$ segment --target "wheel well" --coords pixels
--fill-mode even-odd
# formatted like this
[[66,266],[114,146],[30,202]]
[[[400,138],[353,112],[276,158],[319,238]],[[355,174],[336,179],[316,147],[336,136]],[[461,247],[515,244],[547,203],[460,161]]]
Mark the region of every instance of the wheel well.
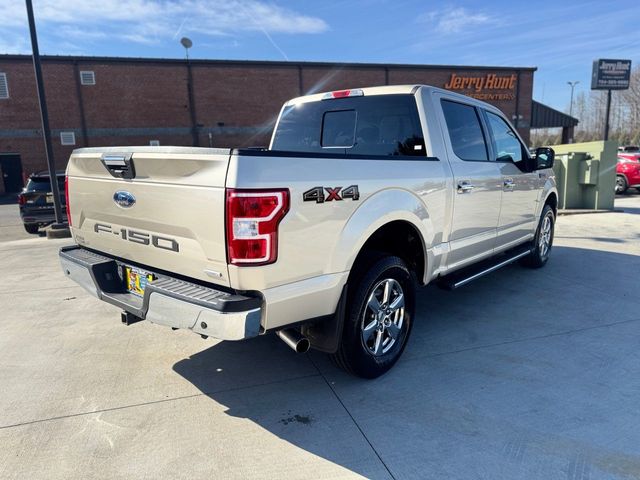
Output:
[[417,229],[407,221],[393,221],[381,227],[373,233],[365,243],[359,253],[354,263],[355,267],[373,252],[380,252],[400,257],[405,261],[410,270],[414,272],[419,283],[423,283],[425,264],[425,253],[421,237]]
[[550,205],[554,212],[554,214],[557,214],[557,203],[558,203],[556,194],[555,193],[551,193],[547,198],[545,202],[545,205]]

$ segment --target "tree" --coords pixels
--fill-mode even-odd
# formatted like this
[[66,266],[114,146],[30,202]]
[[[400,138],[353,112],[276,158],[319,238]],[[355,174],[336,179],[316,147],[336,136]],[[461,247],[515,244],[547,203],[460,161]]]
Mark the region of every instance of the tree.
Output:
[[[612,98],[610,118],[610,140],[617,140],[620,145],[640,145],[640,66],[636,66],[631,72],[630,89],[612,92]],[[592,90],[587,93],[579,92],[574,99],[573,114],[580,121],[574,132],[574,142],[581,142],[602,140],[605,121],[607,91]],[[549,145],[558,144],[561,140],[561,135],[553,132],[549,129],[532,130],[531,139],[532,146]]]

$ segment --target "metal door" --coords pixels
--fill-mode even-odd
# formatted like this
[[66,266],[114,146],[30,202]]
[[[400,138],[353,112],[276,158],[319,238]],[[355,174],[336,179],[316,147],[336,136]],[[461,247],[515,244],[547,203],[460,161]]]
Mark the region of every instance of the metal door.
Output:
[[22,190],[23,184],[22,168],[20,156],[16,154],[4,155],[6,154],[0,154],[0,169],[2,173],[2,177],[5,193],[16,193]]
[[485,111],[485,115],[493,158],[500,165],[503,193],[496,242],[496,250],[504,250],[525,242],[535,233],[536,221],[534,217],[540,191],[540,183],[538,172],[526,172],[525,168],[529,155],[523,143],[514,129],[505,118],[495,112]]
[[445,130],[444,136],[454,180],[453,213],[449,240],[448,269],[456,269],[493,254],[502,196],[502,176],[499,163],[491,161],[479,110],[471,103],[464,103],[458,97],[450,99],[443,95],[440,100],[442,115],[441,124]]

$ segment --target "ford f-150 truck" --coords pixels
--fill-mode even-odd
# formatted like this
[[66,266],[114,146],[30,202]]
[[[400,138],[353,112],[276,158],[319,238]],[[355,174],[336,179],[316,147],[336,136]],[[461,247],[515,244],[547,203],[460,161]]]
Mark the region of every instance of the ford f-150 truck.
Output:
[[415,321],[415,287],[432,283],[452,289],[516,260],[532,268],[546,264],[552,245],[557,203],[552,148],[539,148],[532,157],[518,133],[499,110],[484,102],[433,87],[416,85],[352,89],[305,96],[288,101],[281,110],[268,149],[227,149],[176,147],[118,147],[77,149],[69,159],[65,186],[69,223],[76,245],[61,248],[60,257],[64,273],[98,298],[120,308],[124,324],[143,320],[224,340],[241,340],[273,331],[299,353],[311,347],[330,354],[338,365],[356,375],[373,379],[390,369],[402,354]]

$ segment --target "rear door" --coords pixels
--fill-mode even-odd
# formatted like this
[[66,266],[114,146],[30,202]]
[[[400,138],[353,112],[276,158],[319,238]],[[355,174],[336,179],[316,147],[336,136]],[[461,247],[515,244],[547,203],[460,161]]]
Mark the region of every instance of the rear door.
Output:
[[229,150],[179,147],[119,147],[106,149],[88,148],[74,151],[68,165],[70,210],[72,218],[72,231],[78,244],[154,269],[163,270],[214,283],[228,285],[225,238],[225,180],[230,154]]
[[514,130],[503,117],[492,112],[484,111],[492,146],[493,156],[501,171],[503,193],[497,233],[496,248],[500,250],[504,250],[524,242],[533,235],[536,225],[535,213],[540,190],[539,186],[540,180],[538,172],[526,172],[520,169],[528,155],[528,153]]
[[493,253],[500,210],[502,191],[502,175],[499,164],[489,158],[489,150],[482,124],[481,112],[473,104],[439,95],[439,100],[441,107],[445,142],[454,178],[454,194],[452,222],[449,240],[450,250],[448,257],[448,269],[455,269],[489,256]]

